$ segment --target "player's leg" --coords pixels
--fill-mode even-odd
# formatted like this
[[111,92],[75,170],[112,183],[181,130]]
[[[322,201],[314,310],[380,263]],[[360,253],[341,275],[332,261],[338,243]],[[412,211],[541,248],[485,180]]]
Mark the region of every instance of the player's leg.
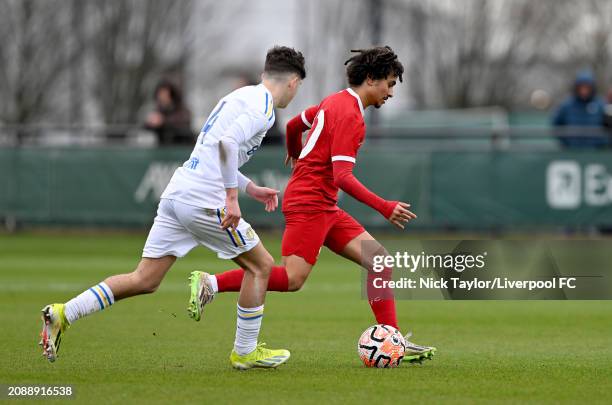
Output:
[[177,221],[173,211],[172,203],[166,200],[161,200],[154,224],[151,229],[143,250],[143,258],[133,272],[112,276],[84,291],[80,294],[65,303],[51,304],[44,307],[42,311],[43,324],[40,343],[43,348],[43,354],[50,361],[55,361],[61,340],[62,335],[66,329],[78,319],[109,307],[119,300],[136,295],[152,293],[156,290],[167,272],[175,261],[177,256],[183,256],[197,244],[190,235]]
[[[244,369],[255,367],[274,368],[288,360],[290,353],[285,350],[270,350],[257,342],[263,316],[265,295],[269,276],[274,260],[264,247],[256,233],[243,218],[236,228],[222,229],[221,225],[224,215],[224,209],[204,209],[176,202],[176,211],[178,219],[193,236],[198,243],[216,252],[220,259],[231,259],[245,270],[237,306],[237,328],[234,348],[230,356],[230,361],[235,368]],[[205,289],[198,289],[191,280],[192,288],[188,311],[192,318],[199,320],[203,309],[203,302],[200,298]]]
[[[301,289],[313,266],[301,257],[294,255],[282,257],[282,265],[273,265],[270,274],[268,281],[267,291],[284,292],[294,292]],[[196,275],[206,277],[204,281],[213,294],[225,292],[236,292],[240,291],[245,271],[242,267],[216,274],[210,274],[202,272],[193,272],[194,276]],[[212,301],[209,298],[207,302]]]
[[89,288],[65,303],[51,304],[44,307],[42,311],[43,327],[41,334],[41,344],[44,354],[50,362],[55,361],[61,341],[62,333],[78,319],[107,308],[114,304],[118,300],[137,295],[151,293],[156,291],[163,278],[176,259],[173,255],[155,259],[143,258],[134,271],[130,273],[111,276],[99,283]]
[[268,350],[261,344],[257,344],[264,312],[264,304],[269,275],[275,261],[260,241],[254,248],[234,258],[234,262],[244,269],[244,274],[237,305],[237,323],[234,347],[230,356],[232,366],[239,369],[247,369],[255,367],[265,367],[274,368],[286,362],[290,356],[289,350]]
[[[381,272],[376,273],[372,271],[373,261],[374,256],[388,254],[385,248],[374,238],[356,221],[346,213],[341,212],[337,223],[331,230],[325,243],[331,250],[363,267],[368,272],[366,280],[367,284],[366,288],[369,303],[378,323],[390,325],[398,329],[394,296],[391,289],[379,289],[374,287],[373,279],[379,277],[385,280],[390,280],[392,275],[392,268],[386,268]],[[411,362],[420,362],[425,359],[431,359],[437,351],[435,347],[422,346],[414,344],[408,340],[412,333],[408,333],[405,338],[406,344],[405,360]]]
[[386,255],[386,250],[368,232],[363,229],[347,243],[342,241],[347,239],[346,230],[335,228],[330,235],[332,242],[327,245],[331,250],[363,267],[367,271],[366,286],[366,290],[369,304],[373,312],[378,323],[392,326],[399,329],[397,320],[394,296],[392,290],[388,289],[380,289],[374,288],[373,279],[378,277],[388,281],[392,276],[392,268],[385,268],[381,273],[374,273],[372,270],[372,263],[374,255]]
[[[283,236],[282,243],[283,261],[281,266],[273,266],[268,281],[267,291],[276,291],[283,292],[299,290],[307,278],[317,258],[328,228],[326,224],[331,223],[329,218],[333,218],[333,214],[323,212],[319,213],[300,213],[286,214],[286,226]],[[197,311],[196,302],[201,307],[211,302],[216,293],[240,291],[245,270],[239,268],[212,275],[201,271],[192,272],[190,283],[192,291],[189,309],[190,316],[196,320],[200,319]]]

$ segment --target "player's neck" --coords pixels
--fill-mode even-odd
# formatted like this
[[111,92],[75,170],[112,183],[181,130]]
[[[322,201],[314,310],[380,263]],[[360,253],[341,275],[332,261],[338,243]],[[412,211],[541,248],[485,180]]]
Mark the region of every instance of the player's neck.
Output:
[[359,97],[363,106],[364,109],[371,105],[367,96],[365,89],[361,86],[357,87],[350,87]]
[[261,83],[262,83],[265,88],[271,93],[273,101],[273,105],[276,109],[278,100],[280,100],[280,96],[282,91],[282,86],[278,86],[280,85],[272,80],[269,80],[263,79]]

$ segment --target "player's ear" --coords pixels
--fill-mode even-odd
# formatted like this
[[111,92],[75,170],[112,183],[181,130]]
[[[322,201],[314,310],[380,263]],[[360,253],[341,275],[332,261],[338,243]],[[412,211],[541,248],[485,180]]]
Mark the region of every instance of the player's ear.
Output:
[[289,87],[291,88],[295,88],[298,86],[300,78],[296,75],[292,75],[290,80],[289,81]]

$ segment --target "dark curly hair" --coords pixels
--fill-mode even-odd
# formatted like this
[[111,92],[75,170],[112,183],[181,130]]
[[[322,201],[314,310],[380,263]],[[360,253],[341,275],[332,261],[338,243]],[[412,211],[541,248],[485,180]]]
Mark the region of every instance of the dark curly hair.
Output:
[[295,49],[283,46],[275,46],[269,50],[267,54],[264,68],[264,72],[269,74],[280,73],[297,73],[303,80],[306,76],[305,65],[305,60],[301,52],[295,50]]
[[391,74],[398,77],[400,82],[402,81],[402,75],[404,71],[403,66],[394,52],[389,46],[382,46],[367,49],[351,50],[351,52],[357,53],[343,64],[347,65],[346,72],[349,84],[353,86],[359,86],[369,77],[374,80],[384,79]]

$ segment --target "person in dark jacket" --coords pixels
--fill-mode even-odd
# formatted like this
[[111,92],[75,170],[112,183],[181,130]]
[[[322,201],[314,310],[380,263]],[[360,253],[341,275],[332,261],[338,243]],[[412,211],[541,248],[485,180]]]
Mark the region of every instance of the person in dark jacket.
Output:
[[156,105],[155,110],[148,115],[144,127],[155,132],[160,146],[177,145],[193,145],[195,141],[195,137],[191,127],[191,113],[188,108],[184,105],[180,90],[173,83],[164,80],[157,85],[154,93],[154,97]]
[[[604,122],[605,103],[597,94],[595,80],[591,72],[587,70],[577,73],[573,88],[573,94],[568,97],[563,101],[554,114],[552,122],[553,126],[560,129],[557,134],[562,145],[569,148],[582,148],[586,147],[595,148],[600,148],[608,145],[608,138],[602,129]],[[570,129],[571,127],[575,127],[575,131]],[[568,129],[561,129],[563,127],[568,127]],[[582,131],[578,128],[583,127]]]
[[606,97],[605,115],[604,118],[604,125],[608,130],[609,135],[612,128],[612,87],[608,89]]

